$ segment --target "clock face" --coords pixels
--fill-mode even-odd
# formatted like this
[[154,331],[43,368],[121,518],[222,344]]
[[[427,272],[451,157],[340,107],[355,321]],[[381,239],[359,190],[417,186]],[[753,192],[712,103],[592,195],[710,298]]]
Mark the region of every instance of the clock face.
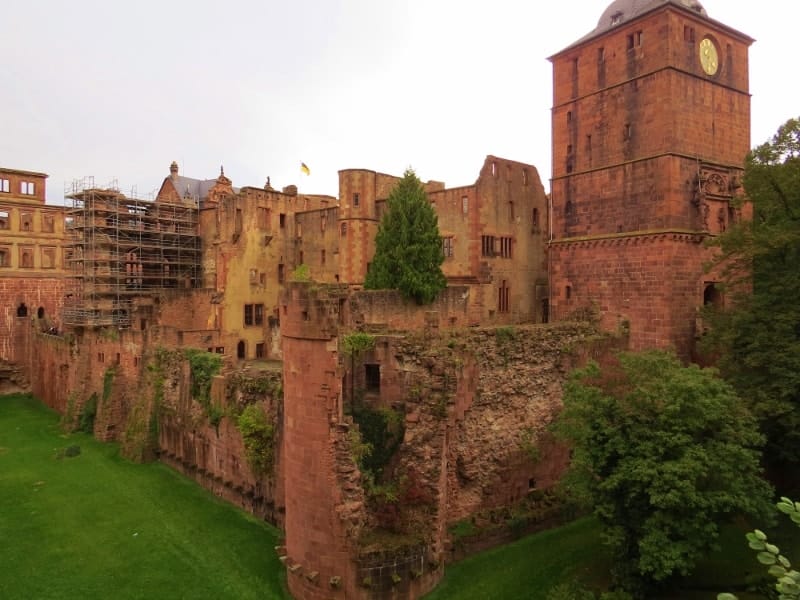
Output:
[[709,38],[705,38],[700,42],[699,49],[699,56],[701,65],[704,71],[709,75],[713,75],[717,72],[719,65],[718,53],[715,43]]

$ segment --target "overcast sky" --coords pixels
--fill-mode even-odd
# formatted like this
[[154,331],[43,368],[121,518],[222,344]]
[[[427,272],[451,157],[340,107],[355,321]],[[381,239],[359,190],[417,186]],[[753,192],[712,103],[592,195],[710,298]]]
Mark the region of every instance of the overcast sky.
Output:
[[[422,179],[444,180],[449,187],[473,183],[487,153],[534,164],[549,190],[552,75],[548,57],[592,30],[610,0],[370,0],[88,1],[3,0],[0,52],[4,73],[0,104],[0,166],[48,172],[48,202],[62,203],[65,183],[91,174],[99,185],[116,179],[121,190],[146,197],[160,185],[174,159],[185,176],[216,178],[221,164],[235,185],[263,185],[268,175],[276,189],[295,182],[302,192],[338,195],[338,169],[365,168],[399,175],[410,165]],[[702,0],[709,16],[757,38],[750,52],[753,144],[764,142],[787,118],[800,116],[800,85],[796,64],[800,3],[796,0]],[[311,177],[300,175],[301,160],[311,168]]]

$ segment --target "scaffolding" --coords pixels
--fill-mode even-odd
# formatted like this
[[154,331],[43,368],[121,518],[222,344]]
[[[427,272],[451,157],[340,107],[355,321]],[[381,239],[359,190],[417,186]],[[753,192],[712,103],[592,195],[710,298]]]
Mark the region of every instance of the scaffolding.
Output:
[[102,189],[95,187],[92,178],[74,182],[67,198],[73,202],[66,210],[66,226],[68,238],[64,260],[70,279],[62,317],[65,326],[113,326],[121,329],[130,327],[132,318],[137,311],[151,307],[163,290],[196,288],[201,285],[201,246],[198,228],[199,210],[194,202],[172,202],[144,200],[127,197],[114,187]]

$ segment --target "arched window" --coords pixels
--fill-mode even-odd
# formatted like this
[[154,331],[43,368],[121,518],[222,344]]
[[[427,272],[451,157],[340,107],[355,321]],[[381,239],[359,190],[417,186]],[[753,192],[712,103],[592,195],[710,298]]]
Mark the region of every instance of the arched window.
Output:
[[45,315],[45,308],[40,306],[37,311],[37,318],[42,319],[43,319]]
[[28,309],[24,302],[18,306],[17,311],[17,317],[27,317],[28,313]]

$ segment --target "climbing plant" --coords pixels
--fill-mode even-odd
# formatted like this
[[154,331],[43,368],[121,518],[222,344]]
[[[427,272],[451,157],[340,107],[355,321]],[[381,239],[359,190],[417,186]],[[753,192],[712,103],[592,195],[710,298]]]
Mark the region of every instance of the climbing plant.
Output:
[[211,403],[210,391],[213,378],[220,372],[222,365],[222,359],[220,355],[196,349],[187,349],[185,353],[190,365],[191,381],[191,394],[204,408],[208,409]]
[[262,408],[256,404],[250,404],[242,411],[237,420],[237,427],[241,433],[245,449],[245,456],[252,471],[257,474],[264,475],[271,475],[274,459],[275,426],[268,419]]
[[110,366],[105,370],[103,379],[102,402],[104,405],[110,399],[113,386],[114,379],[116,375],[116,366]]

